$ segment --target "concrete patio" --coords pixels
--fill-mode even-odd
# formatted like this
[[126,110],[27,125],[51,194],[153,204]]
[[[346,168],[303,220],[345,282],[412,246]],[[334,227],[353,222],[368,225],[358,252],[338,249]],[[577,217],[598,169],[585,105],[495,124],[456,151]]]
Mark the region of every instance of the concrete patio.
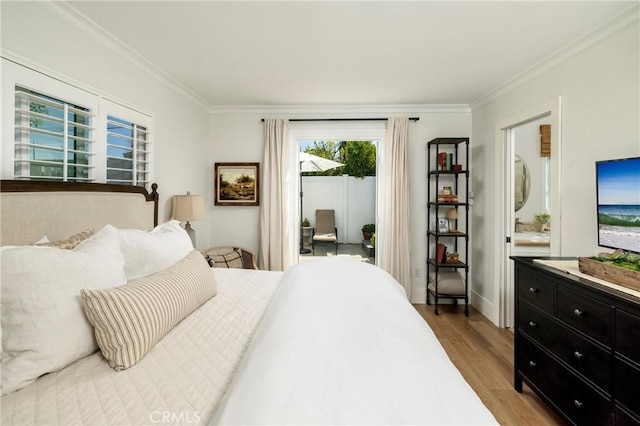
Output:
[[[375,264],[375,257],[368,255],[367,251],[363,248],[361,244],[338,244],[338,255],[349,255],[353,256],[358,255],[364,259],[368,259],[368,263]],[[334,255],[335,251],[334,246],[329,244],[316,245],[315,253],[315,257],[324,257],[328,255]],[[307,258],[314,257],[312,253],[300,255],[301,258]],[[311,250],[311,246],[304,245],[304,247]]]

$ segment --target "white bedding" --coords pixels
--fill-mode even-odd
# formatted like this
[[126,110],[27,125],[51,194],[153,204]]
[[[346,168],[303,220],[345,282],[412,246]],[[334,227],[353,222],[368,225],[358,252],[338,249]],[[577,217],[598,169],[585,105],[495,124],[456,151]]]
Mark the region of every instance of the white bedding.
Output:
[[155,346],[138,365],[124,371],[117,372],[109,368],[99,351],[78,361],[60,371],[43,376],[31,385],[1,398],[1,421],[2,425],[27,424],[84,424],[99,425],[162,424],[205,424],[211,420],[283,273],[234,269],[212,269],[218,282],[218,294],[180,323]]
[[335,258],[301,264],[287,271],[256,333],[255,337],[213,422],[217,424],[497,424],[495,419],[451,362],[430,328],[408,302],[400,285],[385,272],[371,265]]

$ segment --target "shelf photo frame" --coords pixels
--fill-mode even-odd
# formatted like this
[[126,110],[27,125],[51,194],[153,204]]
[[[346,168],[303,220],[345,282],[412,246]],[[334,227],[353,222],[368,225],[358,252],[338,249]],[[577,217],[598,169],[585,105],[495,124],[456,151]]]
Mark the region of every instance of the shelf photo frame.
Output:
[[450,232],[449,227],[449,223],[447,219],[445,218],[438,218],[437,221],[437,225],[438,233],[441,234],[448,233]]
[[259,206],[259,191],[260,187],[259,182],[260,175],[259,170],[259,163],[215,163],[215,185],[214,204],[218,206]]

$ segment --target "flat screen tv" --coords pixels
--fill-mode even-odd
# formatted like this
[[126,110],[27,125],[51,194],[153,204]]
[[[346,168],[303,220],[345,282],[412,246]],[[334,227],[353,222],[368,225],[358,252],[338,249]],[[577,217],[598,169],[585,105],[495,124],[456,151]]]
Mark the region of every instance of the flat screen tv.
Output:
[[596,162],[597,200],[598,232],[598,246],[640,253],[640,157]]

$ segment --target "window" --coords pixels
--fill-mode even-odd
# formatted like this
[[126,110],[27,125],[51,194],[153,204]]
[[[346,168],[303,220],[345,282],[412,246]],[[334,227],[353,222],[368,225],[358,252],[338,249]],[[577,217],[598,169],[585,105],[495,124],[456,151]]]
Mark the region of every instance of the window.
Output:
[[75,181],[92,181],[94,133],[91,123],[94,118],[89,108],[77,105],[18,86],[15,86],[15,112],[14,179],[33,179]]
[[127,184],[145,186],[149,183],[149,146],[147,128],[129,121],[107,115],[106,171],[106,179],[107,183]]
[[9,114],[0,116],[2,135],[0,173],[3,179],[44,180],[79,182],[101,182],[148,187],[153,179],[151,130],[153,121],[151,116],[104,97],[92,90],[78,87],[3,58],[2,63],[4,73],[1,85],[2,105]]

